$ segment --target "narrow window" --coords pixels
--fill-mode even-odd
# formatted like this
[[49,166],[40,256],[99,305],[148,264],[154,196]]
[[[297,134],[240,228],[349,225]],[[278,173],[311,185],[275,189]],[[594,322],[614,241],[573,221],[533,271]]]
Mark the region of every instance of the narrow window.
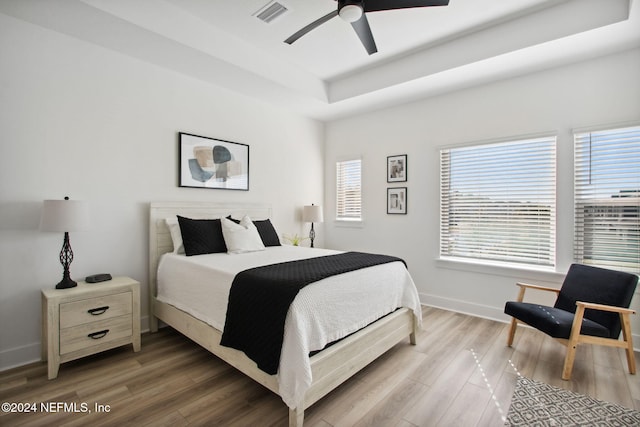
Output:
[[336,163],[336,180],[337,184],[336,219],[344,221],[361,221],[362,217],[361,204],[361,159],[341,161]]

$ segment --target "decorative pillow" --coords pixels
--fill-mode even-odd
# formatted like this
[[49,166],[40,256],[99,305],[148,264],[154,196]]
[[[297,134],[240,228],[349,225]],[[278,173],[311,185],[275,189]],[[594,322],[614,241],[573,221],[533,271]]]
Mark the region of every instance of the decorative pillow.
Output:
[[227,249],[222,231],[220,219],[193,219],[177,216],[186,255],[188,256],[213,253],[220,253],[227,252]]
[[224,239],[229,253],[241,253],[264,250],[265,247],[255,226],[248,216],[244,216],[238,224],[233,221],[226,218],[222,218],[221,222]]
[[172,217],[164,219],[167,225],[170,233],[173,244],[173,253],[180,254],[184,254],[185,252],[181,232],[177,217]]
[[256,227],[263,243],[265,247],[276,246],[282,246],[276,231],[269,219],[264,220],[256,220],[252,222]]
[[[255,225],[257,229],[261,239],[265,247],[276,246],[282,246],[276,231],[269,219],[265,220],[252,220],[253,224]],[[237,224],[239,224],[240,220],[235,219],[230,216],[225,217]]]

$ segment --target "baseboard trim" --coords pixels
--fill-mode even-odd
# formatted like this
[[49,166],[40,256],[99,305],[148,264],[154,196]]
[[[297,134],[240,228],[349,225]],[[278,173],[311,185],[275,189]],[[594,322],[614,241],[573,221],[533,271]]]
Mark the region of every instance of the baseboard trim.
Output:
[[[0,372],[8,370],[29,364],[39,362],[41,361],[41,344],[39,341],[24,346],[12,348],[0,351]],[[145,316],[141,318],[141,332],[144,333],[149,332],[149,317]]]
[[[469,315],[505,323],[510,322],[511,317],[503,313],[503,307],[499,308],[452,299],[423,293],[419,293],[420,299],[423,305],[434,307]],[[632,337],[634,345],[634,352],[640,352],[640,334],[636,333],[632,333]]]
[[40,342],[38,342],[23,346],[0,351],[0,371],[4,371],[32,363],[41,361]]
[[429,294],[419,293],[420,299],[423,305],[439,308],[460,313],[505,323],[509,322],[510,317],[504,314],[502,308],[498,308],[454,299],[447,298]]

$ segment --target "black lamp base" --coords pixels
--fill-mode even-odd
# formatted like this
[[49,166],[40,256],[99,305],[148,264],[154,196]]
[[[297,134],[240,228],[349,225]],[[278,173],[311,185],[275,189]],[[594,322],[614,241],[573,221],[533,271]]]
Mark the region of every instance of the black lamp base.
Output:
[[77,282],[72,280],[70,277],[66,276],[56,285],[55,289],[63,289],[72,288],[77,286]]
[[310,247],[313,248],[314,246],[315,233],[313,221],[311,224],[310,234],[309,232],[310,243]]
[[65,289],[75,287],[77,286],[77,282],[73,281],[70,277],[70,272],[69,268],[71,263],[73,259],[73,252],[70,245],[69,237],[69,233],[65,232],[64,236],[63,245],[59,256],[60,260],[63,267],[63,277],[61,281],[56,285],[56,289]]

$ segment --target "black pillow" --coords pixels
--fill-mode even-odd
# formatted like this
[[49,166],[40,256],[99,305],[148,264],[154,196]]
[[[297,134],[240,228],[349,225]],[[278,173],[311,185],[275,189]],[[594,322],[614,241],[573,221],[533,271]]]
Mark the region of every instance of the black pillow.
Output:
[[177,216],[180,227],[182,237],[186,256],[214,253],[223,253],[228,251],[223,237],[221,223],[220,219],[193,219]]
[[277,233],[269,219],[264,220],[257,220],[253,222],[256,227],[265,247],[274,246],[281,246]]
[[[264,220],[253,220],[252,222],[256,227],[263,243],[265,247],[274,246],[281,246],[281,244],[276,231],[269,219]],[[240,220],[234,219],[230,215],[226,218],[238,224],[240,223]]]

